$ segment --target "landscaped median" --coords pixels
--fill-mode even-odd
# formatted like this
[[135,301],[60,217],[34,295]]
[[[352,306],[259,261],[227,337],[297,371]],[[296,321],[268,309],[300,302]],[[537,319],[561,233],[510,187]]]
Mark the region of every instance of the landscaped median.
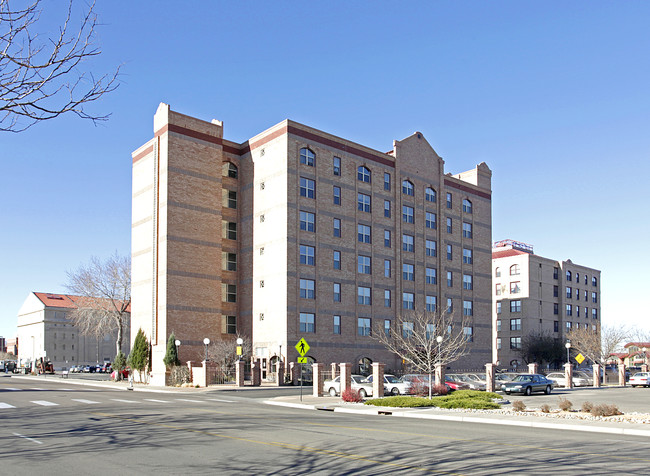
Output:
[[429,398],[409,396],[394,396],[367,400],[364,404],[369,405],[387,407],[409,408],[414,407],[434,407],[448,409],[466,409],[487,410],[500,408],[500,405],[493,400],[503,398],[496,393],[470,390],[459,390],[448,395]]

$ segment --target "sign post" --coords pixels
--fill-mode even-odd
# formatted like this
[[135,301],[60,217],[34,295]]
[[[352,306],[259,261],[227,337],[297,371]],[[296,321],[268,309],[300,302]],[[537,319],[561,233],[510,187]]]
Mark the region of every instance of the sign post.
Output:
[[303,385],[303,364],[307,363],[307,357],[305,357],[310,348],[307,342],[304,338],[301,338],[295,346],[297,352],[302,356],[298,358],[298,362],[300,365],[300,401],[302,401]]

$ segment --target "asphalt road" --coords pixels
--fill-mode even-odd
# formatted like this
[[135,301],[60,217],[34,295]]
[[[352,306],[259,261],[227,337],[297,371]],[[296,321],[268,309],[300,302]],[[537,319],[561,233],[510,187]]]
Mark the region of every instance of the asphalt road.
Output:
[[286,475],[347,474],[526,474],[557,472],[564,474],[645,474],[650,463],[649,441],[643,438],[601,435],[594,437],[588,433],[374,416],[303,410],[271,406],[233,392],[207,392],[194,395],[95,389],[83,386],[67,385],[65,381],[37,382],[14,379],[0,379],[0,436],[3,450],[2,467],[17,475],[96,474],[278,474]]

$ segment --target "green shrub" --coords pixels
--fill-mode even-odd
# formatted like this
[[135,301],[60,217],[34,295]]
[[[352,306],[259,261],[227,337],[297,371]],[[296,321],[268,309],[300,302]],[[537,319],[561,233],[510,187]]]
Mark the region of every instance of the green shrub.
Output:
[[403,396],[388,397],[375,399],[365,402],[368,405],[396,407],[400,408],[415,407],[434,407],[450,409],[454,408],[477,409],[494,409],[499,408],[498,404],[492,401],[493,398],[503,398],[496,394],[469,390],[454,392],[445,396],[434,397],[430,399],[417,397]]

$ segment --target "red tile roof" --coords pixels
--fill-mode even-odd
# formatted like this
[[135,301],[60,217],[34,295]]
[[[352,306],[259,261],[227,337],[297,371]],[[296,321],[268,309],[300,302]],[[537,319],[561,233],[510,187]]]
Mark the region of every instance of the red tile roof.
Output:
[[[107,299],[97,298],[97,300],[91,298],[87,298],[79,296],[59,294],[34,292],[34,294],[46,307],[53,307],[74,309],[78,307],[76,303],[88,299],[90,307],[103,307],[103,301],[108,301]],[[130,312],[130,303],[125,311]]]
[[530,255],[530,253],[514,249],[507,249],[505,250],[493,251],[492,254],[492,259],[502,258],[520,255]]
[[650,349],[650,342],[631,342],[624,345],[624,348],[629,348],[627,347],[633,346],[637,347],[640,349],[645,348],[643,347],[648,348]]

